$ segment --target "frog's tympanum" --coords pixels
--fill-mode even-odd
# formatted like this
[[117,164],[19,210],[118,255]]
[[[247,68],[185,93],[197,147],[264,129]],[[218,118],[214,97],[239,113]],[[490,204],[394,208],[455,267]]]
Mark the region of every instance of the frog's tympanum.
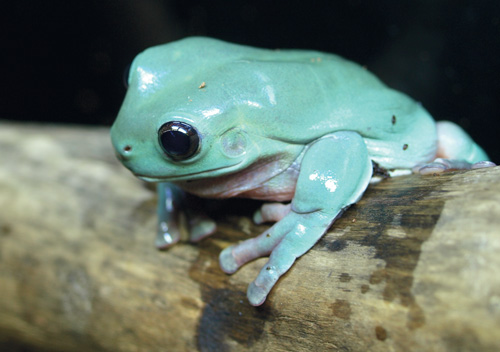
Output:
[[[261,235],[224,249],[220,255],[220,265],[225,273],[232,273],[246,263],[258,257],[270,257],[246,293],[251,304],[260,305],[281,276],[290,269],[296,259],[308,251],[322,236],[347,207],[359,200],[372,178],[374,164],[392,173],[403,170],[432,173],[448,169],[488,166],[486,155],[459,126],[448,122],[436,123],[422,106],[404,94],[390,89],[366,69],[335,55],[313,51],[257,49],[207,38],[193,37],[148,49],[136,57],[130,69],[127,94],[111,133],[113,145],[121,162],[141,179],[158,183],[159,215],[157,245],[161,249],[179,241],[180,231],[177,221],[180,207],[188,200],[183,191],[196,196],[214,198],[244,197],[277,202],[265,204],[253,217],[256,222],[277,222]],[[198,211],[188,210],[190,240],[197,241],[215,231],[215,223]]]

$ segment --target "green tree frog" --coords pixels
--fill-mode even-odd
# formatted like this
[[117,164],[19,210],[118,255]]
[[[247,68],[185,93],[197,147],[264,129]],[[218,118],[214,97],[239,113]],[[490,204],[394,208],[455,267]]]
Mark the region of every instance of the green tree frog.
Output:
[[[177,221],[179,206],[188,205],[190,199],[182,191],[198,196],[216,198],[244,197],[276,202],[266,204],[253,216],[256,222],[277,222],[261,235],[224,249],[219,257],[222,270],[230,274],[254,258],[269,256],[269,260],[248,288],[247,295],[251,305],[260,305],[281,276],[316,243],[347,207],[359,200],[372,179],[374,165],[394,173],[398,170],[413,170],[422,173],[433,173],[448,169],[491,166],[485,153],[460,127],[449,122],[436,123],[422,106],[405,95],[389,88],[364,68],[335,55],[312,51],[259,49],[201,37],[193,37],[148,49],[136,57],[129,73],[127,94],[111,131],[112,141],[118,157],[126,167],[143,180],[158,183],[158,229],[157,246],[161,248],[174,244],[180,237]],[[214,232],[215,223],[196,210],[189,213],[190,239],[196,241]]]

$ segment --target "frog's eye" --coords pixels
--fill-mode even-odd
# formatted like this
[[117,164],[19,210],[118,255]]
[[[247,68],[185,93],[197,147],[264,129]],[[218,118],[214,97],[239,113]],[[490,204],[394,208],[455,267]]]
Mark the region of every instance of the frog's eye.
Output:
[[131,67],[131,64],[128,64],[123,73],[123,77],[122,78],[123,84],[126,90],[129,86],[129,79]]
[[190,125],[186,123],[178,121],[170,121],[161,126],[158,132],[159,140],[160,145],[165,153],[172,159],[178,161],[187,159],[194,155],[199,150],[200,139],[197,131]]

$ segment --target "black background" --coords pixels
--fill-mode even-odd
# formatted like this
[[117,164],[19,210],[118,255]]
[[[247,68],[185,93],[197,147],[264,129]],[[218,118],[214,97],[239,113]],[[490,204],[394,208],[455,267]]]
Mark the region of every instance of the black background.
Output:
[[335,53],[366,66],[389,85],[408,94],[423,104],[437,120],[452,120],[463,126],[490,155],[493,161],[500,162],[499,122],[500,116],[500,1],[428,0],[415,1],[385,0],[373,1],[347,0],[343,1],[199,0],[48,1],[34,1],[18,0],[2,6],[1,14],[3,63],[1,80],[2,86],[0,118],[10,120],[109,125],[114,120],[124,95],[123,79],[124,71],[135,55],[147,47],[168,42],[190,35],[204,35],[238,43],[270,48],[305,48]]

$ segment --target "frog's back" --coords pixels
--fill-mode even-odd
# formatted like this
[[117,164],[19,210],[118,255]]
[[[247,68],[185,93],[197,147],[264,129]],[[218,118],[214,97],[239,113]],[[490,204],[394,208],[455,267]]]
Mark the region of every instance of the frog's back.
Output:
[[[381,165],[388,168],[409,168],[418,163],[427,162],[436,158],[437,138],[435,123],[429,113],[418,103],[403,93],[390,89],[375,76],[365,69],[354,63],[335,55],[312,52],[302,52],[306,56],[302,62],[308,69],[298,69],[288,76],[285,86],[293,87],[294,94],[286,95],[290,101],[283,102],[282,107],[294,106],[294,113],[280,116],[296,117],[292,124],[283,121],[282,126],[298,126],[300,138],[313,140],[324,134],[344,130],[355,131],[363,136],[371,157]],[[279,129],[284,137],[290,132]],[[293,105],[298,100],[301,105]]]
[[[436,135],[434,122],[425,109],[405,95],[390,89],[371,73],[354,63],[332,54],[302,50],[271,50],[254,48],[201,37],[193,37],[150,49],[149,55],[139,56],[140,64],[149,68],[167,83],[162,89],[170,89],[175,96],[183,92],[191,92],[195,87],[193,81],[206,84],[200,104],[227,104],[228,100],[244,119],[241,123],[253,133],[258,133],[270,138],[297,144],[307,144],[327,134],[342,130],[355,131],[363,136],[372,158],[383,166],[389,168],[411,167],[417,163],[431,160],[436,152]],[[219,116],[229,122],[230,108],[224,108],[227,116]],[[184,83],[190,88],[179,89]]]
[[435,157],[437,141],[435,123],[427,111],[419,104],[407,96],[389,88],[370,72],[354,63],[332,54],[327,54],[315,51],[287,50],[272,51],[259,49],[248,53],[214,71],[214,80],[219,78],[231,87],[231,96],[239,107],[245,109],[246,123],[253,124],[252,131],[259,131],[268,137],[294,143],[307,144],[325,135],[342,130],[355,131],[363,136],[371,157],[383,167],[392,168],[409,168],[418,163],[430,161]]

